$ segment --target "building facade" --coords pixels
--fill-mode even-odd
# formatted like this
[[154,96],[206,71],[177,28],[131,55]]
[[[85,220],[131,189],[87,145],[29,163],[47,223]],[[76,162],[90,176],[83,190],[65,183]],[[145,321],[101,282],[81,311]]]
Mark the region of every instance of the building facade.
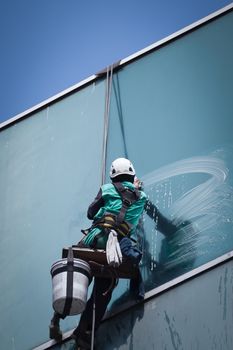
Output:
[[129,281],[121,280],[113,295],[108,312],[97,337],[97,349],[185,349],[233,349],[232,327],[233,249],[233,76],[233,6],[229,5],[216,13],[110,67],[1,125],[0,136],[0,220],[1,224],[0,245],[1,297],[0,304],[1,326],[0,330],[1,346],[5,349],[72,349],[73,343],[68,337],[78,321],[78,317],[69,317],[61,323],[65,336],[63,344],[58,345],[48,339],[48,327],[52,313],[50,268],[53,262],[61,258],[62,248],[77,243],[82,236],[81,229],[89,227],[90,223],[86,216],[87,207],[94,198],[101,184],[108,180],[108,170],[113,159],[123,156],[131,159],[150,199],[165,216],[173,220],[180,228],[176,234],[168,237],[156,229],[156,217],[152,220],[144,214],[136,235],[143,253],[141,269],[146,289],[146,297],[144,303],[137,303],[128,295]]

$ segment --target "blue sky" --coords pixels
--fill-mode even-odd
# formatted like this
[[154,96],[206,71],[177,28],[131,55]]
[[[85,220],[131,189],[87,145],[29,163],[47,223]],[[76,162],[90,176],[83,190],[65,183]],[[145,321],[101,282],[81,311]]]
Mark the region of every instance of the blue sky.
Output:
[[233,2],[232,1],[222,0],[121,0],[115,1],[105,0],[0,0],[0,41],[1,45],[0,64],[0,122],[7,120],[71,86],[96,73],[107,66],[136,52],[188,25]]

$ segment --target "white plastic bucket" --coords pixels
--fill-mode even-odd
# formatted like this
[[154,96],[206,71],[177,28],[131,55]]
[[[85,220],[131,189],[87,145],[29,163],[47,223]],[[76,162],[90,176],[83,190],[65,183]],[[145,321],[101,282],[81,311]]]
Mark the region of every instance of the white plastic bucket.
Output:
[[62,315],[75,315],[79,314],[83,312],[85,308],[87,299],[87,293],[91,275],[91,271],[90,267],[88,263],[82,260],[73,258],[71,259],[68,258],[59,260],[52,265],[51,270],[52,280],[53,302],[53,307],[56,312]]

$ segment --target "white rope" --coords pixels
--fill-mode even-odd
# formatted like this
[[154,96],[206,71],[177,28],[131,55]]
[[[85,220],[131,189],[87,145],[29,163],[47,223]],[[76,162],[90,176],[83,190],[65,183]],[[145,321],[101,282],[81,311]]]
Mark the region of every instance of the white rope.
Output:
[[105,180],[106,167],[107,151],[108,130],[109,122],[110,103],[111,97],[112,84],[113,74],[113,65],[111,65],[109,70],[109,67],[107,67],[106,83],[105,98],[105,104],[104,123],[104,127],[103,146],[103,150],[102,169],[102,173],[101,184],[104,184]]

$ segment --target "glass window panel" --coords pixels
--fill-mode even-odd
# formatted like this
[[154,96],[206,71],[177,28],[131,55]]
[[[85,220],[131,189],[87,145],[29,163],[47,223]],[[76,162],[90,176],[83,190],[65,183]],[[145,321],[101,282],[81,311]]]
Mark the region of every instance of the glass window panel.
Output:
[[[232,137],[233,123],[232,119],[233,101],[232,87],[233,75],[232,65],[233,55],[233,13],[231,12],[170,43],[124,67],[114,74],[111,102],[108,150],[107,173],[112,160],[121,156],[129,157],[135,165],[138,177],[143,180],[145,192],[165,217],[173,221],[178,231],[173,235],[165,235],[156,229],[156,215],[152,221],[145,213],[139,233],[144,254],[142,265],[142,273],[148,290],[215,258],[233,249],[232,229],[233,225],[233,198],[232,194],[233,174],[233,141]],[[127,295],[127,288],[123,281],[120,285],[121,293]],[[116,300],[120,293],[119,288],[114,296]]]
[[[105,86],[103,81],[94,83],[38,112],[32,116],[1,131],[0,136],[0,219],[1,225],[0,248],[1,298],[0,304],[1,326],[0,331],[1,347],[5,349],[30,349],[48,340],[48,327],[52,313],[52,293],[50,271],[51,264],[61,258],[62,248],[74,244],[80,240],[81,236],[80,228],[87,228],[90,224],[86,217],[86,211],[89,204],[93,199],[101,182],[101,169]],[[75,327],[78,318],[70,317],[62,323],[63,331]]]

